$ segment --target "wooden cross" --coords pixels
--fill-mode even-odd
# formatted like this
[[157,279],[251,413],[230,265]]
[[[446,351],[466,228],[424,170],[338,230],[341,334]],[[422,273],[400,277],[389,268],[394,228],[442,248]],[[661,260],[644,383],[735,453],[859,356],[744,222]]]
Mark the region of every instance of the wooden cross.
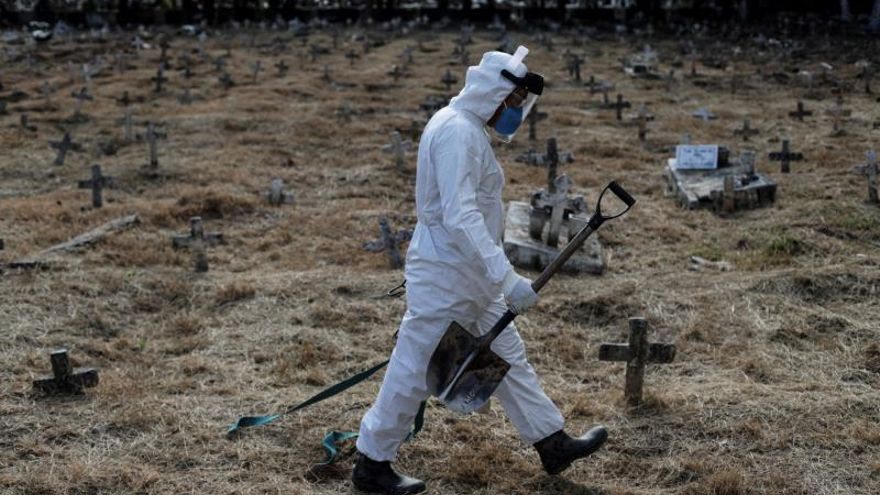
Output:
[[[146,138],[148,142],[150,158],[149,168],[153,169],[157,169],[159,164],[158,162],[157,143],[160,136],[156,130],[154,122],[147,122]],[[167,136],[164,132],[162,137]]]
[[642,403],[645,366],[650,363],[672,363],[675,357],[676,349],[674,344],[649,343],[647,339],[647,321],[643,318],[629,318],[629,344],[601,344],[599,348],[599,361],[623,361],[627,362],[624,394],[628,405],[637,406]]
[[44,81],[40,88],[40,92],[44,99],[44,109],[52,109],[51,96],[55,92],[55,88],[46,81]]
[[353,67],[354,61],[356,59],[360,56],[358,54],[352,47],[345,55],[345,57],[349,60],[350,64],[350,67]]
[[102,192],[104,187],[113,187],[113,177],[105,176],[102,175],[100,165],[91,165],[91,179],[78,181],[78,188],[83,189],[92,189],[92,204],[94,208],[100,208],[103,204]]
[[812,111],[807,111],[804,109],[804,105],[802,101],[797,101],[797,111],[789,112],[789,116],[796,119],[801,122],[803,121],[803,117],[808,116],[812,116]]
[[873,150],[869,150],[866,154],[867,163],[856,168],[867,177],[868,195],[868,202],[874,204],[880,204],[880,199],[878,199],[878,173],[880,173],[880,166],[878,166],[876,152]]
[[725,213],[733,213],[735,210],[735,178],[731,175],[725,175],[723,181],[722,210]]
[[399,252],[399,245],[409,240],[412,236],[412,230],[400,230],[395,233],[392,232],[387,219],[384,216],[379,219],[380,233],[380,238],[376,240],[367,242],[362,245],[363,249],[372,252],[376,252],[387,251],[391,267],[395,269],[402,267],[404,261]]
[[25,112],[20,115],[20,128],[26,131],[34,132],[37,130],[36,126],[30,125],[28,116]]
[[566,68],[568,71],[570,78],[572,75],[577,83],[581,82],[581,65],[585,60],[580,56],[576,54],[571,54],[569,57],[569,61]]
[[127,90],[123,92],[123,96],[120,98],[116,100],[120,105],[127,107],[131,104],[131,100],[129,94]]
[[397,82],[400,77],[404,75],[404,73],[400,66],[397,64],[392,65],[392,70],[387,73],[388,75],[392,76],[393,79],[395,83]]
[[262,61],[258,60],[251,64],[252,74],[253,83],[257,82],[259,72],[262,70],[261,62]]
[[84,388],[90,388],[96,386],[99,382],[99,375],[97,370],[93,368],[85,368],[73,369],[70,362],[67,349],[59,349],[50,353],[50,361],[53,373],[52,377],[44,378],[33,381],[33,387],[47,394],[82,394]]
[[782,150],[779,152],[770,152],[769,157],[770,161],[781,161],[781,173],[790,173],[790,161],[800,161],[804,159],[802,153],[791,152],[789,148],[789,140],[782,140]]
[[59,166],[63,166],[67,152],[71,150],[77,151],[78,147],[72,140],[69,132],[65,132],[62,140],[58,142],[49,142],[50,147],[58,151],[53,165]]
[[441,81],[446,87],[447,92],[451,90],[451,86],[457,83],[458,79],[452,75],[451,71],[448,68]]
[[200,273],[207,272],[209,268],[206,253],[206,248],[212,246],[226,243],[222,233],[205,233],[204,231],[201,217],[192,217],[190,220],[190,232],[189,236],[172,236],[172,247],[175,249],[188,248],[194,253],[195,259],[195,271]]
[[79,92],[73,92],[72,97],[76,99],[76,101],[73,118],[76,120],[81,119],[83,116],[81,112],[84,101],[90,101],[94,99],[88,92],[86,87],[82,87]]
[[529,124],[529,140],[536,140],[536,124],[540,121],[546,119],[549,115],[545,112],[539,112],[537,104],[535,104],[527,116],[527,120]]
[[154,92],[158,94],[162,92],[162,87],[163,83],[169,81],[164,75],[164,70],[161,64],[157,69],[156,75],[150,79],[155,83]]
[[756,129],[752,129],[750,126],[750,119],[746,118],[743,122],[743,127],[739,129],[734,129],[734,136],[742,136],[743,141],[748,141],[751,136],[759,135],[760,131]]
[[191,64],[192,62],[189,56],[185,55],[180,58],[183,68],[183,77],[188,80],[192,77],[193,73],[191,69]]
[[616,119],[621,122],[622,118],[622,110],[625,108],[630,108],[631,104],[627,101],[624,101],[622,94],[618,94],[616,101],[612,106],[616,112]]
[[275,67],[278,71],[278,77],[285,77],[289,68],[289,67],[283,59],[278,61],[275,65]]
[[223,86],[224,90],[228,90],[230,88],[235,85],[235,84],[231,77],[229,73],[224,71],[218,79],[222,86]]
[[408,140],[403,140],[399,132],[394,130],[391,135],[392,139],[392,143],[383,147],[383,151],[388,152],[393,154],[395,158],[395,165],[399,172],[403,173],[405,162],[405,154],[412,146],[412,142]]
[[647,123],[650,119],[650,115],[645,105],[640,105],[638,113],[638,134],[639,140],[643,142],[646,140],[646,136],[648,132]]
[[213,63],[217,72],[221,72],[224,70],[225,66],[225,59],[221,57],[218,57],[213,60]]
[[277,206],[293,203],[294,197],[292,193],[284,192],[284,185],[282,179],[276,179],[271,180],[270,188],[267,194],[267,198],[270,205]]

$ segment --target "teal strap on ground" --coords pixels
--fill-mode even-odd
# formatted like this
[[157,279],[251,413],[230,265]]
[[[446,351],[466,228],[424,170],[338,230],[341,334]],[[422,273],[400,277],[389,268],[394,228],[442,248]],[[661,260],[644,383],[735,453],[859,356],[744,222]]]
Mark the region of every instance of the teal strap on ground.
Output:
[[232,438],[244,428],[260,426],[268,424],[283,416],[336,395],[365,380],[387,365],[390,362],[387,360],[379,364],[331,386],[303,402],[294,406],[290,406],[283,412],[278,414],[261,416],[245,416],[240,418],[230,426],[227,432],[227,437]]
[[[328,466],[338,461],[341,456],[343,448],[342,443],[356,439],[358,436],[358,432],[347,432],[331,431],[323,438],[322,445],[326,453],[325,461],[315,464],[316,467],[324,466]],[[423,401],[421,404],[415,419],[412,431],[408,435],[405,441],[410,441],[421,431],[424,424],[424,414],[427,401]]]

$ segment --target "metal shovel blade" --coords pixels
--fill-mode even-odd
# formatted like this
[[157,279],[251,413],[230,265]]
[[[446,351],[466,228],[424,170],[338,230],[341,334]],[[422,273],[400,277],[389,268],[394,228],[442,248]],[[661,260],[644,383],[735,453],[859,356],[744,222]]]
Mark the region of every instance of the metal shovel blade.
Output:
[[429,361],[427,376],[427,384],[429,392],[437,397],[449,408],[462,413],[473,412],[487,402],[511,366],[507,362],[488,348],[490,341],[475,337],[457,323],[453,322],[447,329]]

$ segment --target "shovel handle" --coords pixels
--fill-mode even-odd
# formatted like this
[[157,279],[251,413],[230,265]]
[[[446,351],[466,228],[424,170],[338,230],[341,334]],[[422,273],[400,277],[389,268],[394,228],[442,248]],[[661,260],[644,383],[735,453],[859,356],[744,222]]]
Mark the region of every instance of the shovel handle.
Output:
[[[544,270],[538,278],[534,280],[531,287],[537,294],[549,280],[582,245],[588,237],[596,231],[604,222],[625,214],[636,202],[634,198],[615,181],[611,181],[605,188],[600,195],[596,205],[595,211],[585,227],[580,230],[575,237],[570,240],[563,250]],[[605,194],[609,190],[615,194],[626,205],[626,209],[612,216],[606,216],[602,214],[601,207],[602,200]]]

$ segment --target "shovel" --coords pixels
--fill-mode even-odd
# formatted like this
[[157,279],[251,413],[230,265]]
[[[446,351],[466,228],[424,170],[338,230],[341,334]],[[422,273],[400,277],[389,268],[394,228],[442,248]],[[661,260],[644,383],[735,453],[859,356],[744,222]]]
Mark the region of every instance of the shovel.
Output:
[[[475,337],[455,321],[450,324],[429,361],[426,379],[429,392],[437,397],[449,408],[461,413],[469,413],[478,409],[488,401],[510,368],[509,364],[490,349],[492,342],[518,315],[509,308],[486,335]],[[635,199],[613,180],[603,190],[598,199],[594,213],[587,223],[531,285],[536,294],[582,245],[588,237],[606,221],[622,216],[635,204]],[[602,199],[610,189],[627,207],[614,216],[604,216],[601,211]]]

